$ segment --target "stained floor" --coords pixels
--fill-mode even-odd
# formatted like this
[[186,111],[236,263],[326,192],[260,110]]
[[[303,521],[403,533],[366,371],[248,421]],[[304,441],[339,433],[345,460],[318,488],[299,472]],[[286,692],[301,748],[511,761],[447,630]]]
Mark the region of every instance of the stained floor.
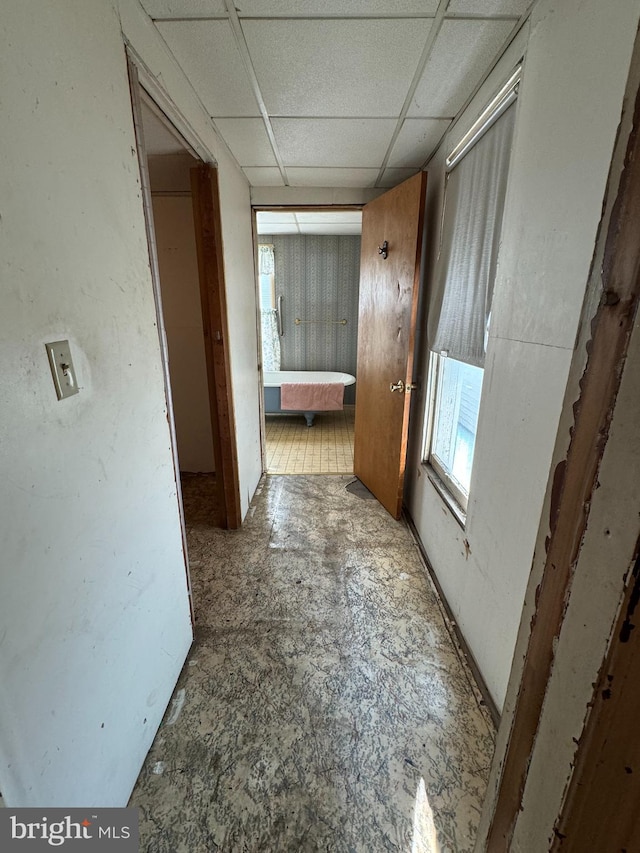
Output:
[[220,531],[209,524],[207,477],[193,477],[184,483],[189,548],[197,618],[196,639],[162,725],[146,761],[130,802],[141,809],[141,849],[158,853],[274,853],[403,851],[407,853],[461,853],[472,850],[494,744],[494,730],[468,669],[452,639],[436,595],[405,523],[395,521],[373,500],[362,500],[362,490],[348,491],[352,476],[270,476],[263,482],[242,531]]
[[266,415],[266,458],[268,473],[293,474],[349,474],[353,472],[353,443],[355,412],[355,406],[345,406],[343,411],[318,413],[315,417],[313,427],[308,427],[303,415]]

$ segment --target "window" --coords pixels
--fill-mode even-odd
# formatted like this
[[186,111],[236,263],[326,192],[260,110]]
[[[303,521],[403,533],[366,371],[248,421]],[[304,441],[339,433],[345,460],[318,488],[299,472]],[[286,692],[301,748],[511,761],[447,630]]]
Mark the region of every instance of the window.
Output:
[[431,351],[431,389],[425,457],[446,489],[462,510],[466,511],[470,487],[484,370],[484,363],[515,114],[511,105],[516,97],[519,74],[518,68],[448,159],[440,251],[437,259],[427,333]]
[[469,492],[478,416],[484,369],[451,358],[435,355],[436,393],[432,431],[430,461],[439,476],[447,485],[458,503],[465,509]]

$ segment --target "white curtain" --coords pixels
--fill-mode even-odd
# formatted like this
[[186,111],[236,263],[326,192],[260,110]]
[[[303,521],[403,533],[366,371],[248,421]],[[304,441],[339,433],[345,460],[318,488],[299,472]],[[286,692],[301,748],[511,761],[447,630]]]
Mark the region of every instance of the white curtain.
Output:
[[280,338],[278,333],[277,312],[275,309],[261,309],[262,352],[263,354],[263,370],[268,371],[279,371],[281,367],[281,355]]
[[512,105],[481,138],[447,176],[440,251],[434,277],[434,297],[428,325],[428,338],[433,351],[479,367],[484,365],[487,332],[492,299],[515,115],[515,109]]
[[270,275],[274,273],[275,270],[274,245],[262,244],[258,246],[259,252],[259,273],[262,275]]

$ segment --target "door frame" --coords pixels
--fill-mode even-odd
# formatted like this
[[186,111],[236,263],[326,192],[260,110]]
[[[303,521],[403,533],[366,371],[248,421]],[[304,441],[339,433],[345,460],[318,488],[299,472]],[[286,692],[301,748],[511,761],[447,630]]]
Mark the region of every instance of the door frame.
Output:
[[259,398],[260,420],[260,434],[262,465],[262,473],[267,474],[266,421],[266,415],[264,407],[264,384],[263,375],[264,371],[262,353],[262,329],[260,307],[260,295],[258,249],[260,242],[257,227],[257,213],[262,212],[283,212],[292,213],[325,212],[362,211],[365,206],[365,202],[353,204],[324,205],[314,204],[258,204],[252,205],[252,222],[254,253],[257,343],[258,349],[258,369],[260,393]]
[[191,170],[191,180],[202,311],[202,315],[214,452],[220,526],[227,529],[238,529],[242,522],[234,406],[231,385],[226,298],[217,166],[202,162]]
[[[140,176],[154,298],[156,310],[167,411],[185,557],[189,594],[191,602],[191,588],[186,547],[186,530],[183,507],[174,413],[168,362],[168,354],[153,217],[152,198],[142,123],[141,101],[143,92],[158,117],[166,123],[169,130],[181,140],[185,148],[194,158],[194,163],[213,162],[210,153],[163,90],[159,86],[146,66],[129,44],[125,43],[126,56]],[[241,523],[235,427],[229,432],[216,453],[216,436],[220,430],[217,415],[219,408],[233,407],[232,390],[230,379],[222,385],[217,384],[207,357],[207,375],[215,460],[218,471],[227,466],[221,461],[230,458],[234,467],[237,498],[232,499],[224,489],[220,475],[216,477],[218,512],[216,523],[221,527],[239,527]],[[222,245],[218,204],[218,224],[214,234],[217,255],[222,259]],[[210,317],[203,312],[203,332],[206,340],[213,335]],[[212,405],[213,388],[222,401],[222,406]],[[228,337],[225,333],[224,339],[225,359],[229,364]],[[222,316],[226,327],[226,305],[223,305]],[[198,241],[197,226],[194,221],[194,235]],[[200,273],[201,297],[203,284]],[[224,288],[224,274],[220,280]]]
[[181,531],[182,546],[192,629],[195,630],[195,616],[186,535],[186,527],[181,487],[173,402],[169,373],[167,337],[165,329],[157,251],[150,184],[142,121],[140,86],[137,67],[127,51],[127,66],[138,162],[141,184],[142,201],[156,317],[156,324],[158,332],[170,441]]

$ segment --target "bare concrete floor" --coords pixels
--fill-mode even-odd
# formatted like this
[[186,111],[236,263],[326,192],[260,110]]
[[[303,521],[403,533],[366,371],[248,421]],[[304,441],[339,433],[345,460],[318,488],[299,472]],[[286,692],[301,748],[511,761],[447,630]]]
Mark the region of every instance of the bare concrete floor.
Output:
[[439,602],[406,525],[395,521],[374,501],[345,490],[352,477],[334,476],[268,476],[241,531],[220,531],[209,524],[207,478],[193,477],[183,483],[197,623],[196,641],[130,801],[141,809],[141,849],[161,853],[242,853],[305,853],[311,851],[442,853],[471,851],[494,744],[494,730],[469,671],[450,636]]

